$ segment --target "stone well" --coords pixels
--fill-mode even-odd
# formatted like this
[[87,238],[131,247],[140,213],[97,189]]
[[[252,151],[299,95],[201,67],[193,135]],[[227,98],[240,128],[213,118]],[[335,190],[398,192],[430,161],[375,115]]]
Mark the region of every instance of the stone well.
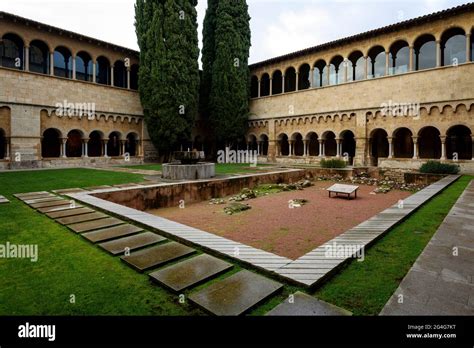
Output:
[[168,163],[162,165],[162,174],[163,178],[167,179],[176,180],[188,180],[203,179],[207,179],[211,178],[215,176],[215,163],[210,163],[199,162],[195,164]]

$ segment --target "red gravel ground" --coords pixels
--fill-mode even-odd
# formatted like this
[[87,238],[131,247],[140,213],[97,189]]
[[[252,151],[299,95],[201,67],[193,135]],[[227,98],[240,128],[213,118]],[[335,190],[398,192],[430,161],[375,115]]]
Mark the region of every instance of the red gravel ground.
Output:
[[[233,215],[228,215],[223,212],[224,205],[211,205],[206,201],[186,206],[184,209],[176,208],[165,208],[148,211],[150,213],[206,231],[236,241],[283,256],[293,259],[297,258],[355,226],[410,195],[409,191],[391,191],[385,194],[381,193],[376,195],[369,194],[374,190],[374,186],[359,185],[358,195],[357,199],[348,200],[344,198],[329,198],[326,189],[335,183],[326,181],[320,181],[313,186],[302,191],[281,192],[246,201],[252,208],[246,211]],[[308,199],[308,203],[302,207],[290,209],[288,200],[299,198]]]

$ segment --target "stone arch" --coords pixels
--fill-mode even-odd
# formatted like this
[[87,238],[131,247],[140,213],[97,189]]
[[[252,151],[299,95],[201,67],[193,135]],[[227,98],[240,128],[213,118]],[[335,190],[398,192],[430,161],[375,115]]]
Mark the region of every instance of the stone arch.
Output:
[[102,131],[98,130],[94,130],[89,134],[88,149],[88,156],[91,157],[99,157],[103,155],[103,144],[102,142],[104,138],[104,135]]
[[409,72],[410,51],[408,42],[404,40],[397,40],[391,44],[389,51],[389,74],[393,75],[398,74]]
[[382,128],[377,128],[372,130],[370,134],[370,155],[373,160],[373,165],[378,166],[378,158],[389,158],[389,147],[388,134],[386,130]]
[[268,73],[263,73],[260,82],[260,96],[262,97],[271,95],[270,94],[270,77]]
[[41,40],[35,39],[30,42],[29,51],[29,71],[44,74],[50,74],[50,51],[49,47],[47,43]]
[[279,149],[279,155],[284,156],[289,156],[289,142],[288,135],[285,133],[280,133],[277,138],[278,139]]
[[260,151],[260,155],[267,156],[268,154],[269,138],[267,134],[263,133],[259,135],[258,141],[260,142],[260,146],[261,150]]
[[457,153],[457,160],[469,160],[473,159],[472,144],[472,131],[468,126],[460,124],[456,124],[448,129],[446,133],[446,150],[448,159],[455,159]]
[[313,67],[314,68],[313,75],[314,87],[320,87],[327,86],[328,82],[327,78],[328,74],[328,69],[326,61],[322,59],[318,59],[314,64]]
[[13,32],[9,32],[4,34],[1,38],[0,43],[0,66],[14,69],[23,70],[24,68],[24,40],[21,36]]
[[356,144],[355,135],[353,131],[348,129],[342,131],[339,136],[340,140],[340,144],[341,148],[340,153],[341,156],[346,157],[347,155],[349,162],[349,164],[353,165],[353,160],[355,156],[356,148]]
[[310,156],[319,156],[319,138],[317,133],[313,131],[311,131],[306,134],[305,139],[307,142],[307,154]]
[[82,130],[76,129],[72,129],[74,130],[69,131],[67,135],[66,148],[66,156],[69,157],[81,157],[82,155],[84,134]]
[[110,132],[107,138],[108,138],[107,145],[107,155],[111,157],[115,157],[120,156],[121,152],[121,140],[122,134],[118,131],[113,131],[111,132]]
[[71,50],[65,46],[62,45],[55,48],[53,56],[54,58],[54,76],[62,77],[67,78],[72,78],[72,66],[73,68],[72,55]]
[[292,155],[297,156],[303,156],[304,152],[304,146],[303,137],[301,133],[297,131],[298,132],[294,132],[291,136],[292,146]]
[[409,128],[403,127],[395,129],[392,136],[393,138],[394,153],[394,157],[399,158],[411,158],[414,156],[413,135],[414,133]]
[[96,83],[102,84],[105,85],[110,85],[111,83],[111,77],[110,60],[106,57],[102,55],[97,58],[96,63]]
[[258,98],[258,85],[259,83],[258,78],[256,75],[252,75],[251,77],[250,92],[250,97],[253,98]]
[[43,131],[41,143],[42,155],[43,158],[59,158],[61,155],[62,138],[62,134],[60,130],[55,128],[48,128]]
[[127,70],[127,69],[123,60],[116,60],[114,64],[114,87],[127,88],[128,83]]
[[296,78],[296,70],[294,67],[290,66],[285,71],[285,80],[284,78],[285,83],[284,90],[285,92],[289,92],[296,91],[297,86],[296,83],[297,83]]
[[386,61],[385,52],[385,48],[380,45],[376,45],[369,49],[368,54],[369,63],[368,66],[368,78],[374,78],[378,77],[385,76],[385,65]]
[[298,80],[298,90],[302,90],[309,89],[311,85],[310,78],[311,69],[309,64],[305,63],[299,67]]
[[365,59],[363,53],[359,50],[355,50],[349,54],[348,59],[348,68],[347,81],[354,81],[363,80],[365,77]]
[[341,83],[342,82],[344,73],[343,74],[344,58],[340,55],[335,55],[330,61],[329,68],[329,72],[330,76],[329,81],[330,81],[330,85],[336,85]]
[[436,40],[434,35],[425,33],[420,35],[415,39],[414,44],[414,64],[415,62],[414,70],[420,70],[432,68],[436,67]]
[[324,132],[323,132],[321,137],[324,142],[324,150],[325,148],[324,155],[327,156],[336,156],[337,152],[337,148],[336,137],[335,133],[332,131],[328,130]]
[[283,77],[281,70],[276,69],[272,74],[272,95],[279,94],[281,94],[283,86],[282,85],[282,75]]
[[77,53],[75,58],[76,62],[76,78],[77,80],[86,81],[92,82],[93,78],[93,64],[92,59],[90,54],[85,51],[81,51]]
[[135,132],[130,132],[126,135],[125,140],[125,153],[128,153],[130,157],[138,156],[138,153],[137,144],[139,141],[139,135]]
[[466,61],[466,37],[465,32],[463,28],[455,26],[445,30],[442,34],[440,42],[441,50],[441,66],[455,65],[467,62]]

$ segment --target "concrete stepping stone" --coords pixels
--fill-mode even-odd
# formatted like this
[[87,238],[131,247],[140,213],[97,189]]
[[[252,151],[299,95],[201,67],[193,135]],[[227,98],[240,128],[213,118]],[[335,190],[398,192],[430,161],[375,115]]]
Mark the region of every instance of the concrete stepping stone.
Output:
[[196,285],[216,276],[232,268],[233,265],[212,256],[205,254],[200,255],[165,268],[149,274],[151,279],[177,292]]
[[113,227],[101,229],[96,231],[84,233],[82,236],[94,243],[106,241],[112,239],[126,236],[137,233],[143,231],[143,229],[129,224],[121,225]]
[[64,225],[68,225],[83,222],[95,220],[97,220],[108,217],[109,216],[105,214],[100,212],[94,212],[86,214],[78,215],[77,215],[66,217],[64,217],[56,219],[56,223],[57,222]]
[[9,200],[4,197],[5,196],[0,195],[0,204],[7,203],[9,203]]
[[24,204],[25,203],[29,205],[37,203],[48,202],[59,201],[64,200],[63,198],[55,196],[51,196],[49,197],[24,200]]
[[53,190],[52,192],[59,194],[75,193],[80,192],[84,192],[85,190],[81,188],[68,188],[70,189],[65,189]]
[[293,296],[293,301],[291,302],[287,299],[266,314],[268,316],[349,316],[353,313],[342,308],[318,299],[305,293],[297,291]]
[[189,296],[190,301],[201,307],[207,311],[215,315],[241,315],[282,288],[282,284],[246,270],[243,270],[221,281],[215,283]]
[[31,200],[36,199],[47,198],[56,197],[58,197],[54,195],[49,193],[44,193],[46,194],[40,194],[28,196],[17,198],[23,201]]
[[37,191],[37,192],[19,193],[12,195],[17,198],[21,198],[31,196],[45,194],[49,194],[49,192],[45,191]]
[[182,244],[174,242],[164,244],[134,252],[128,256],[122,256],[121,259],[138,271],[142,272],[146,270],[163,264],[190,254],[194,253],[195,250]]
[[74,232],[79,233],[95,230],[103,228],[108,227],[119,225],[124,223],[124,222],[116,218],[109,217],[111,218],[105,218],[103,219],[84,222],[68,225],[67,227],[74,231]]
[[71,216],[79,215],[94,212],[94,210],[86,207],[81,207],[83,208],[76,208],[59,211],[48,213],[46,213],[47,216],[54,219]]
[[70,204],[71,202],[67,200],[61,199],[62,200],[58,200],[50,202],[44,202],[29,204],[32,208],[44,208],[49,207],[62,205],[66,204]]
[[76,202],[74,207],[71,207],[71,203],[70,201],[66,201],[66,202],[64,205],[48,207],[40,208],[36,210],[44,214],[45,213],[54,212],[59,211],[76,209],[77,208],[82,207],[82,205],[81,205]]
[[[100,247],[105,250],[114,255],[123,254],[126,250],[131,251],[158,243],[167,239],[153,232],[145,232],[126,237],[99,244],[99,248]],[[95,231],[90,233],[96,233]]]

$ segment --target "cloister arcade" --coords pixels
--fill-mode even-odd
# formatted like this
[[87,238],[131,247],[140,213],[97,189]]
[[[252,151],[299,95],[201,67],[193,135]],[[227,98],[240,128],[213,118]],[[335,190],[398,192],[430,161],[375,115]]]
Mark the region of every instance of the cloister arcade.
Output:
[[0,66],[47,75],[95,83],[117,87],[138,90],[138,64],[130,64],[130,60],[126,57],[112,62],[106,57],[102,55],[94,57],[83,49],[74,54],[71,49],[63,45],[59,45],[55,47],[50,47],[47,42],[37,39],[26,42],[17,34],[13,33],[6,33],[1,37],[0,46]]
[[64,158],[99,157],[111,157],[128,156],[132,157],[141,155],[141,143],[138,134],[134,132],[130,132],[125,135],[118,131],[113,131],[108,134],[104,134],[101,130],[95,130],[87,134],[78,129],[73,129],[67,132],[63,132],[55,128],[49,128],[42,131],[41,146],[41,154],[43,158]]
[[307,61],[298,66],[283,64],[283,68],[273,68],[269,70],[262,68],[252,75],[250,92],[251,98],[265,97],[285,93],[368,79],[451,65],[456,65],[472,61],[474,48],[472,37],[473,29],[467,30],[460,27],[451,27],[438,34],[422,33],[412,40],[404,39],[398,39],[386,46],[379,44],[375,44],[367,50],[352,50],[347,55],[337,54],[328,59],[308,57]]

